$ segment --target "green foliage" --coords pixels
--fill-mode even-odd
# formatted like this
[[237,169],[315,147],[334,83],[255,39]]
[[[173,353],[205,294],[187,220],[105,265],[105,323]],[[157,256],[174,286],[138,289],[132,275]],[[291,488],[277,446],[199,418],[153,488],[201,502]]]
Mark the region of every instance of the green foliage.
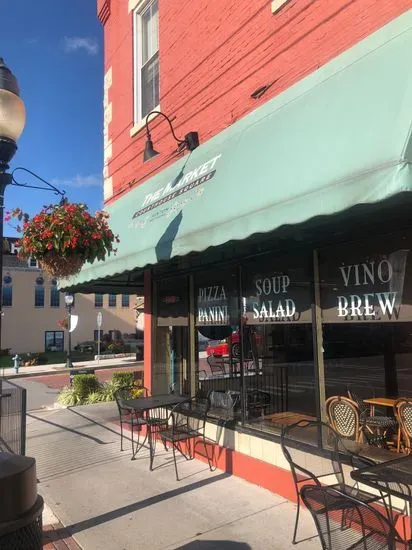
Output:
[[110,343],[107,347],[107,351],[114,354],[119,353],[123,353],[125,350],[125,346],[123,342],[121,341],[117,341]]
[[0,349],[0,356],[9,356],[10,354],[10,349],[12,348],[3,348],[5,349]]
[[93,392],[89,394],[87,398],[85,400],[85,404],[93,404],[98,403],[105,400],[106,399],[102,399],[103,395],[102,391],[96,391],[98,392]]
[[130,387],[133,385],[134,381],[134,373],[132,372],[113,372],[111,380],[112,384],[118,388],[123,387]]
[[100,386],[96,375],[92,374],[78,374],[73,377],[72,385],[74,390],[78,396],[81,402],[84,402],[90,393],[99,392]]
[[66,406],[73,406],[82,404],[82,403],[77,392],[74,387],[65,387],[60,393],[57,399],[58,403],[59,403]]

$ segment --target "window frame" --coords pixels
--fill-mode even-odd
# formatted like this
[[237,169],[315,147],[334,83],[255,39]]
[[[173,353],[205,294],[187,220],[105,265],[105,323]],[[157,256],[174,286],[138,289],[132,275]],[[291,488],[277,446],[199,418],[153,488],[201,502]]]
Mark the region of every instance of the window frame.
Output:
[[[102,293],[95,293],[94,298],[94,307],[98,309],[100,309],[104,307],[104,294]],[[101,297],[101,302],[99,301],[98,303],[97,298],[98,296]]]
[[61,294],[57,287],[58,286],[52,285],[50,288],[50,307],[53,308],[60,308],[60,298]]
[[[44,283],[41,285],[36,283],[35,285],[34,294],[34,307],[37,308],[44,308],[45,306],[45,292]],[[42,292],[41,294],[42,298],[40,301],[43,303],[37,303],[38,299],[37,301],[38,294],[41,290]]]
[[[3,284],[2,291],[2,302],[1,304],[3,308],[6,307],[12,307],[13,305],[13,287],[12,283],[8,283],[10,284]],[[8,299],[6,304],[5,295],[5,290],[9,291],[8,294]]]
[[121,297],[121,307],[124,308],[130,308],[130,295],[128,294],[122,294]]
[[[143,116],[142,113],[142,84],[141,75],[143,67],[141,52],[142,52],[142,39],[143,35],[142,30],[142,16],[147,9],[155,2],[159,3],[158,0],[143,0],[138,3],[133,12],[133,100],[134,126],[132,131],[136,131],[144,127],[147,114]],[[152,107],[151,111],[160,111],[160,98],[158,104]],[[160,97],[160,62],[159,64],[159,99]],[[159,54],[160,48],[158,47],[157,53]]]
[[[117,294],[109,294],[108,297],[108,307],[111,308],[116,308],[117,306]],[[114,298],[114,304],[113,301],[113,296]]]

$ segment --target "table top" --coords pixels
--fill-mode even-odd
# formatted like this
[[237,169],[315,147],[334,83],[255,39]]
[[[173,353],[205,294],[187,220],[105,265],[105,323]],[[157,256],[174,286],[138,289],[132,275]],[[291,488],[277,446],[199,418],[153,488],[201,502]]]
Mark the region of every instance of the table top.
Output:
[[396,399],[392,398],[380,397],[373,397],[375,398],[363,399],[364,403],[375,405],[385,406],[389,407],[393,407],[394,403],[395,403]]
[[352,471],[351,476],[353,479],[364,484],[406,500],[412,503],[412,456],[406,455],[395,459]]
[[188,397],[184,397],[177,395],[170,394],[168,395],[163,395],[125,400],[123,402],[124,407],[136,410],[143,411],[164,407],[175,405],[188,400]]

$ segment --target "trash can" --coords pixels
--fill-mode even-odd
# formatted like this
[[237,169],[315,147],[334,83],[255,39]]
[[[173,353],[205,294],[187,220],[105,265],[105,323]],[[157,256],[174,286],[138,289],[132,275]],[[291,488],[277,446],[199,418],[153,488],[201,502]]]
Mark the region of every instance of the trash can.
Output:
[[32,550],[42,550],[42,522],[43,500],[37,493],[36,463],[34,458],[27,457],[1,451],[0,456],[0,550],[21,550],[26,548]]

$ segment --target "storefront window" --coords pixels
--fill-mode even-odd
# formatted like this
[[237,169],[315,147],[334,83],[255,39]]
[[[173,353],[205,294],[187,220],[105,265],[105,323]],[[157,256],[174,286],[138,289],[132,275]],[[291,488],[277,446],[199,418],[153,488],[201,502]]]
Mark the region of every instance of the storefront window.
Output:
[[196,347],[195,351],[197,386],[202,392],[216,391],[231,392],[235,408],[234,412],[240,419],[240,393],[241,389],[240,360],[239,312],[236,269],[217,269],[196,274],[195,279],[195,324],[196,332],[195,339]]
[[158,281],[155,288],[157,308],[156,323],[155,346],[154,350],[155,356],[152,372],[152,394],[159,394],[176,393],[186,395],[190,395],[190,372],[188,356],[189,303],[188,298],[188,277],[177,277]]
[[254,427],[265,431],[278,432],[285,426],[304,419],[316,420],[316,401],[312,322],[313,280],[310,258],[303,255],[297,258],[286,256],[275,259],[264,257],[246,263],[243,272],[243,289],[242,306],[244,346],[245,414],[247,423]]
[[[320,255],[321,302],[322,312],[326,397],[343,395],[357,398],[359,407],[370,410],[370,405],[364,399],[389,398],[388,407],[376,405],[374,411],[382,415],[393,415],[392,401],[398,397],[412,397],[412,379],[410,367],[412,348],[412,233],[403,232],[380,237],[362,243],[350,244],[338,248],[322,250]],[[388,441],[394,434],[388,434]]]

